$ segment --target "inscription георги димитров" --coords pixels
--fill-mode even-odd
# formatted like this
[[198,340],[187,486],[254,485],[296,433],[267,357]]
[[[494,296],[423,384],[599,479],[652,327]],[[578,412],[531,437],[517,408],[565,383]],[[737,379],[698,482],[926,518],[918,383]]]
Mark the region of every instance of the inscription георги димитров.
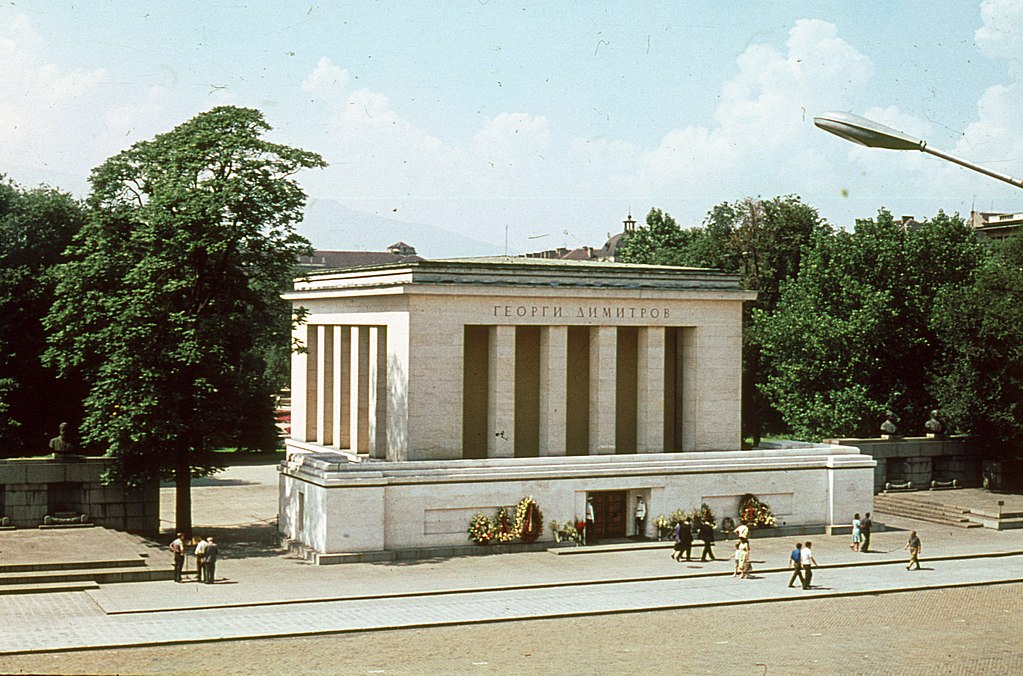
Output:
[[569,307],[542,305],[493,305],[493,317],[520,318],[548,318],[552,319],[563,318],[594,319],[669,319],[669,308],[651,308],[630,306],[626,307],[598,306]]

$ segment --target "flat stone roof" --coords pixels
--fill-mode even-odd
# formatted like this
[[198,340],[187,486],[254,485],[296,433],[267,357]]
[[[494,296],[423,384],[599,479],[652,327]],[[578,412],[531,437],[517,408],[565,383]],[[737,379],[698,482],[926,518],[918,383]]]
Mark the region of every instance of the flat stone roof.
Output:
[[295,292],[358,287],[394,286],[404,284],[551,287],[618,288],[625,289],[702,290],[741,292],[739,276],[714,269],[585,261],[575,261],[500,256],[490,257],[426,260],[407,263],[374,265],[330,271],[319,271],[295,278]]

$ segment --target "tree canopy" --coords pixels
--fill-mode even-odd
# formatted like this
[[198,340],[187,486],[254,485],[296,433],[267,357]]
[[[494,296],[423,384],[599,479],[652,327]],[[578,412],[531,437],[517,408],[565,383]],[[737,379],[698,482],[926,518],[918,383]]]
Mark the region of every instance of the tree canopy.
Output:
[[1023,439],[1023,234],[1018,234],[996,245],[993,254],[977,272],[972,284],[956,286],[942,290],[932,317],[932,328],[944,337],[944,349],[939,369],[934,375],[934,392],[947,422],[963,432],[968,432],[989,443],[995,453],[1020,453]]
[[59,381],[56,371],[43,366],[41,356],[46,344],[42,320],[52,303],[55,284],[52,268],[65,260],[62,252],[85,221],[84,207],[69,195],[47,188],[25,190],[0,178],[0,450],[5,453],[45,452],[47,439],[56,435],[59,422],[66,421],[75,424],[81,415],[80,404],[83,393],[82,383],[74,376]]
[[876,219],[858,220],[854,232],[816,233],[794,280],[782,286],[778,306],[772,314],[759,310],[754,315],[754,336],[772,366],[760,386],[796,435],[810,440],[828,436],[875,435],[886,408],[905,418],[902,429],[920,432],[928,411],[939,403],[930,389],[931,377],[941,358],[941,339],[930,319],[937,298],[948,290],[968,285],[986,252],[963,219],[940,214],[915,228],[906,228],[883,209]]
[[189,479],[216,467],[209,451],[224,444],[263,447],[276,444],[271,406],[278,382],[268,365],[268,350],[289,345],[290,314],[279,294],[297,256],[308,251],[310,245],[293,231],[305,205],[305,195],[293,177],[300,169],[326,166],[317,154],[267,141],[263,136],[270,128],[260,111],[229,106],[212,109],[149,141],[140,142],[103,163],[91,173],[90,217],[69,249],[70,261],[59,266],[58,296],[46,321],[51,344],[46,357],[64,373],[80,371],[89,385],[83,434],[86,440],[104,443],[119,461],[121,478],[133,482],[173,476],[177,487],[177,529],[191,533]]

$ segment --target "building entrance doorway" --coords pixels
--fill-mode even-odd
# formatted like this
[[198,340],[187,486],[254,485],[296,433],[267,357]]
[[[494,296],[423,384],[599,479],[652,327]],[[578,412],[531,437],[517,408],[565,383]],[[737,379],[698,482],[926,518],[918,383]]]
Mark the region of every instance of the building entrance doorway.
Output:
[[594,511],[594,535],[597,540],[612,538],[626,538],[627,510],[626,491],[590,492],[587,497],[591,497]]

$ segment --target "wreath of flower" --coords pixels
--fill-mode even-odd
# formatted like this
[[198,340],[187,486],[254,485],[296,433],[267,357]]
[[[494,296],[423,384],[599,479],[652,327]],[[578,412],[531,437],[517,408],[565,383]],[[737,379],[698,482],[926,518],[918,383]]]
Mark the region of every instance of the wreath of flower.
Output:
[[749,527],[772,527],[776,525],[776,521],[768,504],[761,502],[754,494],[745,494],[740,498],[739,507],[739,513],[740,519],[744,520]]
[[496,538],[499,543],[507,543],[513,541],[517,536],[517,529],[510,523],[507,510],[503,507],[498,509],[494,521],[496,528]]
[[478,544],[488,544],[492,542],[496,536],[496,525],[491,519],[479,511],[471,519],[467,531],[469,539]]
[[531,495],[523,498],[517,503],[514,524],[514,532],[522,541],[527,543],[535,541],[543,531],[543,515],[537,503]]

